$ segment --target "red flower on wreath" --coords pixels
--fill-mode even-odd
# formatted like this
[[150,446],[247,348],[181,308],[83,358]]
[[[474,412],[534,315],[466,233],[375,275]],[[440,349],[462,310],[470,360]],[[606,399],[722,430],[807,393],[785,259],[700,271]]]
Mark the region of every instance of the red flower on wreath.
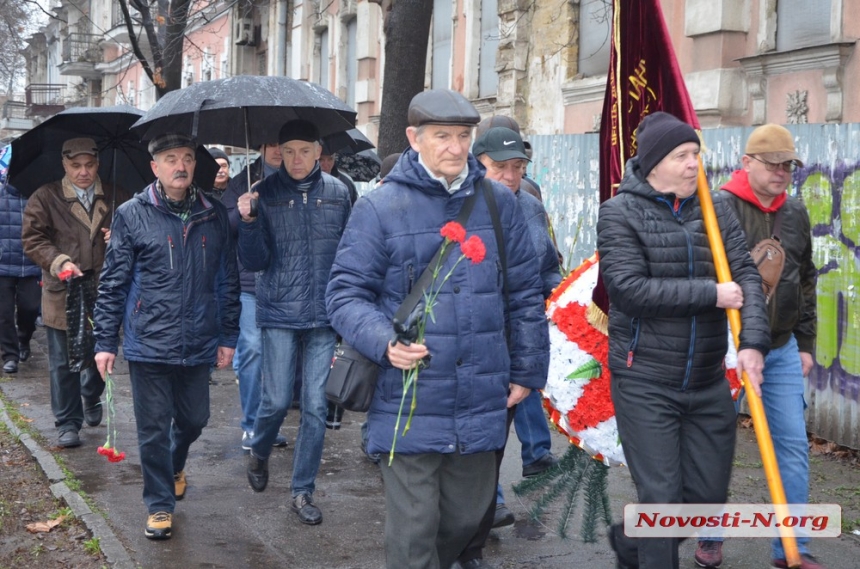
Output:
[[466,240],[465,242],[461,243],[461,250],[464,256],[474,264],[478,264],[482,262],[486,254],[486,248],[480,237],[473,235]]
[[440,231],[441,235],[453,242],[462,243],[466,236],[466,230],[461,224],[455,221],[452,221],[445,224]]

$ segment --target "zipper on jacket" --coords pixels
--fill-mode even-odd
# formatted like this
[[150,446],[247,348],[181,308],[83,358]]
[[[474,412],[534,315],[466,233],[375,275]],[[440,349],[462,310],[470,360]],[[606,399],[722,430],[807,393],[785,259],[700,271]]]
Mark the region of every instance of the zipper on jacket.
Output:
[[316,202],[317,208],[319,208],[321,207],[323,202],[322,199],[317,199]]
[[291,199],[288,203],[288,208],[293,208],[294,204],[294,200]]
[[207,265],[206,260],[206,236],[202,234],[202,248],[203,264],[204,269]]
[[681,390],[685,391],[688,385],[691,373],[693,354],[694,356],[694,350],[696,335],[696,317],[693,315],[691,325],[691,333],[690,342],[688,350],[687,364]]
[[631,334],[632,338],[628,347],[627,364],[628,368],[632,367],[635,351],[638,343],[640,328],[640,323],[638,318],[633,318],[631,321]]
[[501,289],[502,285],[502,273],[503,275],[501,264],[499,259],[496,259],[497,277],[497,288]]
[[303,205],[307,205],[308,201],[307,193],[305,192],[302,193],[303,201]]
[[408,295],[411,291],[413,286],[414,280],[414,267],[411,263],[408,267],[407,271],[408,277],[408,282],[407,293]]
[[172,240],[172,238],[168,233],[167,240],[168,238],[169,249],[169,253],[170,269],[172,270],[174,269],[173,254],[174,244]]

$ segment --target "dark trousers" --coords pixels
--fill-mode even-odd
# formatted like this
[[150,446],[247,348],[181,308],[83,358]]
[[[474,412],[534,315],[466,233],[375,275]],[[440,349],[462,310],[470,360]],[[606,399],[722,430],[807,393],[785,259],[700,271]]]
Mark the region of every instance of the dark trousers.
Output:
[[175,507],[174,474],[184,470],[190,445],[199,437],[210,416],[209,390],[209,363],[191,366],[170,365],[129,361],[129,371],[132,389],[141,465],[144,486],[143,499],[150,514],[162,511],[172,513]]
[[[699,390],[682,391],[639,378],[614,374],[610,385],[620,438],[640,503],[698,503],[721,504],[726,502],[736,438],[736,414],[727,381],[721,380]],[[634,539],[626,537],[618,528],[614,528],[616,550],[622,552],[620,559],[623,565],[645,569],[667,569],[679,567],[678,538],[656,538]]]
[[[505,446],[495,452],[495,478],[493,486],[494,490],[491,500],[488,505],[482,518],[477,531],[457,559],[462,563],[474,559],[482,559],[482,553],[491,530],[494,520],[496,508],[496,496],[495,489],[498,485],[500,476],[500,468],[505,452]],[[506,437],[504,442],[507,443],[510,428],[515,416],[517,405],[507,409]]]
[[66,331],[45,326],[48,348],[52,411],[55,417],[55,425],[61,433],[68,430],[80,431],[84,419],[83,400],[90,402],[97,402],[104,390],[104,382],[95,367],[86,368],[80,372],[70,372]]
[[2,276],[0,280],[0,349],[3,361],[19,361],[19,345],[28,345],[35,330],[41,298],[41,290],[38,277],[27,277],[21,278]]
[[495,460],[493,451],[469,455],[432,453],[412,455],[395,454],[392,465],[388,467],[388,455],[384,454],[380,464],[384,485],[386,504],[385,546],[387,569],[448,569],[474,533],[487,506],[495,495],[494,474]]

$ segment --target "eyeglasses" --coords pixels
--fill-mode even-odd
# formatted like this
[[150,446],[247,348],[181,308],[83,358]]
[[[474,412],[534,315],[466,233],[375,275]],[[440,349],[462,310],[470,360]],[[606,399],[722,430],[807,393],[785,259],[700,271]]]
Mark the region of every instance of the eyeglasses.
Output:
[[775,172],[780,169],[785,172],[790,173],[794,172],[797,167],[797,163],[793,160],[788,161],[780,163],[773,163],[763,160],[757,156],[751,155],[750,157],[764,164],[767,171],[771,172]]

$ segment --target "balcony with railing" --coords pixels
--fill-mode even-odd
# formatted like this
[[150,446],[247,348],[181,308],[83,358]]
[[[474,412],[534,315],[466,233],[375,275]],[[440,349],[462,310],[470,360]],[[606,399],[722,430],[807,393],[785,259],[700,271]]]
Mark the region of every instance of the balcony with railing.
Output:
[[43,117],[53,115],[65,109],[64,98],[65,85],[61,84],[31,84],[26,86],[25,91],[26,117]]
[[34,121],[27,116],[27,104],[22,101],[5,101],[0,109],[0,130],[28,130],[34,126]]
[[[111,25],[109,30],[105,33],[104,38],[109,41],[122,44],[128,44],[130,41],[127,25],[118,1],[114,0],[111,7]],[[146,38],[145,34],[139,33],[143,30],[136,20],[139,20],[139,12],[129,5],[129,12],[132,19],[132,24],[140,41],[145,44]]]
[[63,39],[63,63],[58,67],[61,75],[82,77],[92,79],[101,77],[101,73],[95,69],[95,65],[103,60],[99,43],[101,36],[96,34],[76,33],[71,33]]

